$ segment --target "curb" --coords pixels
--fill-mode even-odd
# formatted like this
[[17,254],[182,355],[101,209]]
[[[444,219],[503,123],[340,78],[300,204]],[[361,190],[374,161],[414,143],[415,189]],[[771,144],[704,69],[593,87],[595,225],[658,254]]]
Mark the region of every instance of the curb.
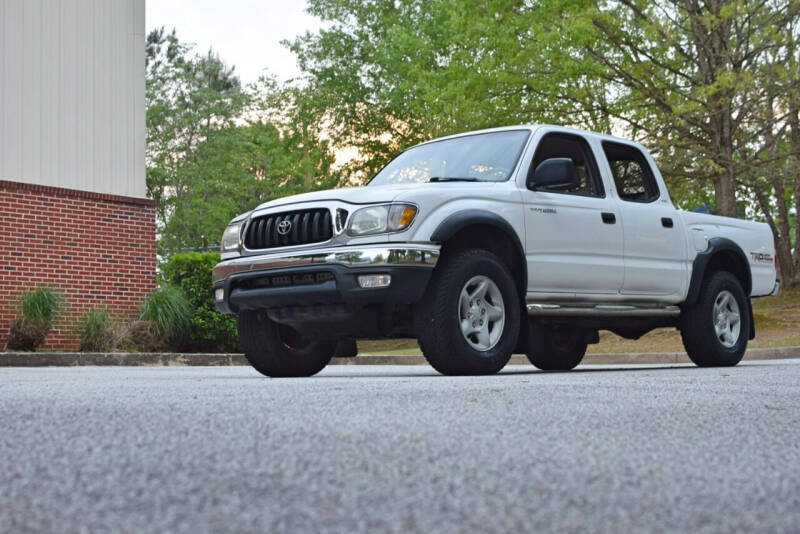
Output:
[[216,366],[249,365],[243,354],[231,354],[227,353],[211,354],[151,353],[91,353],[69,352],[0,352],[0,367],[93,366]]
[[[207,354],[159,353],[87,353],[65,352],[0,352],[0,367],[93,366],[221,366],[248,365],[244,355],[233,353]],[[686,354],[681,352],[667,352],[663,353],[603,353],[587,354],[581,364],[660,364],[691,363]],[[336,365],[428,365],[422,355],[382,355],[364,354],[356,357],[344,358],[334,358],[330,363]],[[760,360],[800,358],[800,346],[748,349],[743,360]],[[508,364],[528,364],[526,357],[522,355],[513,355]]]

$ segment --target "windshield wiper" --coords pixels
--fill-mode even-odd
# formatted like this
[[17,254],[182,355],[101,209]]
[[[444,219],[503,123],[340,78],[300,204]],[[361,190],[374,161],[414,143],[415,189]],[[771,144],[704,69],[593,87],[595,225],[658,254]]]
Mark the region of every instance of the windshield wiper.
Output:
[[437,182],[449,182],[453,181],[472,182],[476,182],[481,181],[476,178],[472,177],[443,177],[435,176],[430,178],[429,178],[428,182],[434,183]]

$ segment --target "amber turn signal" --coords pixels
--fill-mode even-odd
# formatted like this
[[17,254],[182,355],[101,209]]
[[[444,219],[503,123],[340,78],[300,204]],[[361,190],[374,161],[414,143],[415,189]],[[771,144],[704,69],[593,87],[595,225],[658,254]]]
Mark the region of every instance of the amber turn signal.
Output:
[[408,227],[412,222],[417,212],[417,208],[415,206],[407,204],[393,204],[390,209],[389,216],[389,227],[390,231],[401,231]]

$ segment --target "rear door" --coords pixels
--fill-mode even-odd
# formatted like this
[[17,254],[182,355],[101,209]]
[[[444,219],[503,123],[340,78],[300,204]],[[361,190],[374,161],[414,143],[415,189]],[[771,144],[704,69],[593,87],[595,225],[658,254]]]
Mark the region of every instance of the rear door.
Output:
[[686,253],[685,235],[681,227],[682,221],[667,195],[666,190],[657,178],[649,160],[640,149],[633,145],[603,140],[602,146],[605,157],[603,164],[613,181],[616,196],[619,200],[624,238],[624,279],[621,292],[624,296],[646,296],[678,298],[682,293],[687,271],[685,263]]
[[571,158],[578,172],[578,186],[565,190],[528,189],[524,184],[522,191],[525,211],[526,239],[525,245],[528,270],[528,291],[531,297],[548,295],[555,299],[560,295],[567,298],[582,294],[618,295],[623,279],[623,237],[616,200],[608,196],[604,189],[596,159],[586,139],[580,135],[555,131],[540,130],[537,134],[539,138],[527,174],[532,173],[541,162],[550,158]]

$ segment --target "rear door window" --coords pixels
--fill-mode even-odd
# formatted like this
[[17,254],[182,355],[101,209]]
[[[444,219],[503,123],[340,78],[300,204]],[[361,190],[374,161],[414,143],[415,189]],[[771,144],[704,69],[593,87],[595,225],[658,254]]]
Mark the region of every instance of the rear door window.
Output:
[[603,142],[602,146],[609,165],[618,195],[624,201],[647,203],[651,202],[659,198],[659,192],[653,172],[641,151],[631,146],[619,143],[609,142]]

